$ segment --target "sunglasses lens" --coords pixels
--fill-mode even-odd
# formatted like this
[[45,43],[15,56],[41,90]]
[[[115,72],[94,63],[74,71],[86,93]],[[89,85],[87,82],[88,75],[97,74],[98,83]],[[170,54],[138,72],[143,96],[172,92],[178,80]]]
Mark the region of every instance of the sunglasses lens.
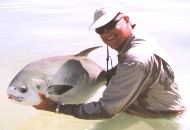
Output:
[[104,26],[99,28],[95,29],[96,33],[101,34],[105,33],[104,32],[104,29],[108,30],[112,30],[114,27],[115,29],[115,25],[118,23],[114,21],[111,21],[111,22]]
[[117,21],[112,21],[106,25],[105,28],[105,29],[110,30],[114,29],[117,23]]
[[98,28],[94,30],[97,32],[95,33],[102,34],[104,33],[104,28]]
[[116,25],[123,17],[122,18],[116,21],[111,20],[113,21],[111,21],[107,24],[99,28],[95,29],[96,33],[101,34],[103,34],[105,29],[107,30],[111,30],[115,28]]

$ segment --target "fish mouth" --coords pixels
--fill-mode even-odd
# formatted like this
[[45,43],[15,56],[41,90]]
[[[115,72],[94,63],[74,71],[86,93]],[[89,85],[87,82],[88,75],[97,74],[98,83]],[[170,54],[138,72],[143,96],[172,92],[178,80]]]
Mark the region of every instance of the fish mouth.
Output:
[[24,98],[20,97],[17,97],[10,94],[8,95],[8,99],[13,100],[20,102],[22,102],[22,100],[20,100]]

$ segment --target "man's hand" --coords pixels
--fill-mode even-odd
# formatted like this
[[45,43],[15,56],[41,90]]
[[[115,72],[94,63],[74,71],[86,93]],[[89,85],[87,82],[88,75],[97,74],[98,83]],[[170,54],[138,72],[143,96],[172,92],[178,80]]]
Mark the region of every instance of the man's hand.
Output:
[[42,93],[39,93],[39,95],[42,101],[40,104],[32,106],[35,108],[40,110],[44,110],[48,111],[55,112],[56,106],[57,108],[57,103],[45,97],[46,96]]

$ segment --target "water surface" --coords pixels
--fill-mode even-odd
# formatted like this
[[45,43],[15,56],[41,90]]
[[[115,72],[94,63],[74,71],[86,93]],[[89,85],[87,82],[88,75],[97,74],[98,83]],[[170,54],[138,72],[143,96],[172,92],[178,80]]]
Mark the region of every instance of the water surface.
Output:
[[[6,92],[7,87],[15,75],[27,64],[35,60],[52,56],[66,55],[78,53],[80,51],[89,47],[101,45],[104,47],[93,52],[89,57],[105,68],[106,66],[106,48],[98,36],[94,31],[88,30],[93,18],[93,13],[95,9],[102,1],[100,0],[82,0],[78,1],[60,0],[1,0],[0,3],[0,70],[1,73],[0,79],[0,109],[1,113],[0,120],[1,123],[0,128],[3,130],[60,130],[64,129],[67,130],[132,130],[190,130],[189,122],[190,118],[190,114],[189,110],[181,117],[173,119],[162,118],[158,119],[143,118],[130,115],[125,113],[121,113],[113,119],[105,120],[81,120],[70,116],[35,110],[33,107],[18,105],[8,100]],[[119,0],[117,1],[125,7],[132,21],[138,25],[144,31],[148,32],[164,44],[174,63],[176,71],[176,75],[183,99],[187,107],[190,108],[190,96],[188,92],[190,83],[189,82],[189,76],[190,68],[188,64],[190,63],[190,29],[190,19],[189,15],[190,11],[190,2],[187,0],[157,0]],[[110,50],[111,55],[113,60],[113,64],[116,64],[116,51]]]

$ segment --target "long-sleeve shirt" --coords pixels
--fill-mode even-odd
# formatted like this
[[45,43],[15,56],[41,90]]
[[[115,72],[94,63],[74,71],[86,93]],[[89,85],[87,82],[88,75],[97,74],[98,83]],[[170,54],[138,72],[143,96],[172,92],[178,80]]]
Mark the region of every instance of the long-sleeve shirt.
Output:
[[102,98],[98,99],[100,101],[81,104],[72,104],[62,105],[60,108],[60,112],[65,114],[72,115],[78,118],[89,119],[99,119],[115,117],[119,112],[124,111],[138,116],[149,117],[161,117],[174,115],[179,114],[185,110],[185,108],[182,102],[181,97],[179,93],[178,87],[174,80],[174,74],[173,70],[172,65],[168,56],[164,49],[155,42],[149,41],[135,37],[135,35],[131,35],[127,40],[123,46],[122,50],[119,52],[118,57],[119,61],[117,67],[115,75],[111,79],[103,94]]

